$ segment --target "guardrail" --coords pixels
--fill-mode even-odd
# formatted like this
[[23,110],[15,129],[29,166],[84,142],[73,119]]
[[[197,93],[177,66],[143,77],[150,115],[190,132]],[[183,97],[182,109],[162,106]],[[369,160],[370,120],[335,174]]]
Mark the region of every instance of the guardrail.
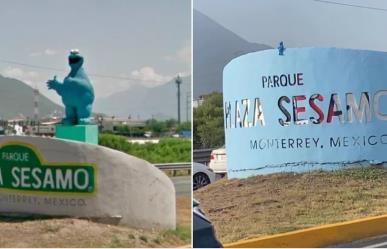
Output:
[[180,163],[170,163],[154,164],[157,168],[164,170],[190,170],[192,165],[192,163],[190,162],[182,162]]
[[197,150],[193,150],[193,161],[196,162],[201,163],[207,165],[210,161],[210,156],[213,149],[199,149]]
[[172,171],[172,175],[171,175],[167,173],[167,175],[172,176],[177,176],[177,171],[181,171],[179,172],[186,170],[187,172],[182,175],[190,175],[192,166],[192,163],[190,162],[181,162],[179,163],[170,163],[154,164],[158,169],[163,170],[170,172]]

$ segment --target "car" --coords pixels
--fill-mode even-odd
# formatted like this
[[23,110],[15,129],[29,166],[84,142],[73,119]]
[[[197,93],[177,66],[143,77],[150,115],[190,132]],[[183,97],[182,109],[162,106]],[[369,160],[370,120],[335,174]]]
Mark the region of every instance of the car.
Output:
[[224,147],[223,148],[219,148],[212,151],[210,157],[209,167],[215,172],[213,173],[224,175],[227,173],[227,160],[226,151]]
[[214,228],[212,224],[208,218],[200,208],[199,206],[199,202],[194,199],[193,202],[193,248],[218,248],[223,247],[222,245],[216,237]]
[[216,176],[212,169],[211,169],[207,166],[203,164],[195,162],[193,162],[193,189],[195,190],[199,188],[207,185],[215,181]]

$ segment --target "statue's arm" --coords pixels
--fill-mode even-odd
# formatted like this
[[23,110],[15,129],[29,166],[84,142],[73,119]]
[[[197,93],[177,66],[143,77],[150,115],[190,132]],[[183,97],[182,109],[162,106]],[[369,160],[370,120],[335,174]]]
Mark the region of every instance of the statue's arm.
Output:
[[47,81],[47,85],[48,89],[55,89],[60,96],[63,88],[63,84],[57,80],[56,81],[56,76],[54,76],[54,79],[50,80]]

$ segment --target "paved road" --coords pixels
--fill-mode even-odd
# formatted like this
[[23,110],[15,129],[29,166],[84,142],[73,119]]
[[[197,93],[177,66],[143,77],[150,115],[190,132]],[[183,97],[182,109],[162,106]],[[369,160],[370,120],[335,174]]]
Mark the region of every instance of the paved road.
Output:
[[341,244],[332,247],[338,248],[336,247],[347,248],[366,248],[364,247],[371,248],[387,248],[387,234],[380,236],[378,236],[362,240],[350,242],[351,243]]
[[180,176],[178,177],[171,177],[172,182],[173,181],[175,188],[176,192],[176,196],[186,196],[190,197],[191,195],[191,176]]

